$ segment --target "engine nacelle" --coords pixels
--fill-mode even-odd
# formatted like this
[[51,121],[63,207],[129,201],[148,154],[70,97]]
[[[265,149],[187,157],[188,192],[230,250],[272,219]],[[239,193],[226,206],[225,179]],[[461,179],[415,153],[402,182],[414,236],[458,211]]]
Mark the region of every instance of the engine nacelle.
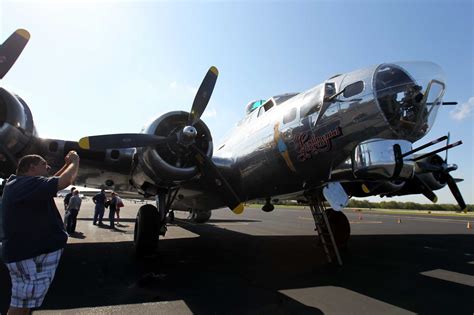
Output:
[[[196,164],[193,152],[190,148],[175,141],[151,147],[138,148],[134,168],[132,172],[132,181],[136,188],[150,194],[155,194],[157,188],[155,184],[159,186],[166,186],[176,184],[190,179],[198,174],[199,170]],[[182,111],[174,111],[165,114],[159,117],[143,130],[144,133],[167,137],[179,134],[188,123],[189,113]],[[213,152],[213,146],[211,134],[207,126],[200,119],[194,126],[197,131],[197,135],[195,139],[195,145],[211,159]]]
[[[442,188],[447,184],[442,178],[439,172],[434,172],[424,173],[417,164],[415,171],[422,181],[423,181],[433,190],[438,190]],[[444,161],[442,157],[438,155],[434,155],[423,159],[416,162],[420,162],[419,166],[424,164],[421,163],[427,163],[425,164],[440,166],[444,164]]]
[[22,151],[26,148],[32,137],[36,137],[37,135],[30,109],[24,101],[18,96],[0,87],[0,164],[0,175],[3,177],[7,176],[15,170],[17,159]]

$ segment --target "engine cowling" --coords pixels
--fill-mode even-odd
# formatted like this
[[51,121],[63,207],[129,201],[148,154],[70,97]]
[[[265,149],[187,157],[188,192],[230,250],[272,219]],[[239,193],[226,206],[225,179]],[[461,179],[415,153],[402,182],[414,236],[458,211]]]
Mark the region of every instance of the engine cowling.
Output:
[[[180,143],[178,139],[181,132],[188,123],[189,113],[182,111],[174,111],[165,114],[154,120],[151,124],[144,128],[143,133],[166,137],[177,135],[176,140],[163,145],[152,147],[137,148],[135,166],[132,175],[132,179],[136,187],[146,192],[153,193],[156,188],[154,184],[167,186],[188,180],[197,175],[199,171],[195,161],[192,150],[187,146]],[[212,157],[213,151],[213,144],[211,134],[207,126],[200,119],[194,126],[197,132],[195,139],[195,145],[209,157]]]
[[26,148],[32,137],[36,137],[37,135],[31,112],[29,108],[22,98],[10,92],[3,88],[0,88],[0,172],[0,176],[5,177],[12,173],[16,167],[17,159],[23,150]]
[[429,186],[431,190],[438,190],[446,186],[446,182],[442,177],[440,172],[430,172],[424,173],[420,166],[421,165],[426,164],[428,165],[441,166],[445,163],[442,157],[438,155],[434,155],[429,157],[428,157],[418,161],[415,171],[422,181],[423,181]]

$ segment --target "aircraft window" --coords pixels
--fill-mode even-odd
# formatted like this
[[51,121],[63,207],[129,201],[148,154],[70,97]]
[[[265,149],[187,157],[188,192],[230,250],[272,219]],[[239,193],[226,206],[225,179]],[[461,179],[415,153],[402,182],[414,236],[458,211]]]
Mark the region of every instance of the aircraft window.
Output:
[[324,98],[323,96],[324,101],[328,100],[331,97],[336,94],[336,87],[334,82],[329,82],[331,83],[325,83],[324,88]]
[[273,98],[277,106],[298,94],[299,93],[289,93],[287,94],[275,96]]
[[335,94],[336,94],[336,90],[335,85],[334,83],[326,83],[325,86],[325,98],[327,98]]
[[252,112],[256,109],[263,105],[266,101],[267,100],[256,100],[258,101],[253,101],[249,103],[246,107],[246,113],[247,115]]
[[120,152],[117,150],[112,150],[110,154],[111,158],[114,159],[118,159],[120,156]]
[[271,99],[264,104],[263,105],[262,107],[266,108],[265,109],[265,111],[267,111],[275,105],[274,101]]
[[292,108],[289,112],[286,113],[283,119],[283,123],[285,124],[290,122],[294,120],[295,120],[296,116],[296,108]]
[[343,94],[344,97],[347,98],[354,96],[362,92],[364,88],[364,82],[362,81],[358,81],[356,82],[351,84],[345,87]]
[[259,109],[257,117],[259,117],[265,113],[265,108],[264,107],[260,107],[260,109]]

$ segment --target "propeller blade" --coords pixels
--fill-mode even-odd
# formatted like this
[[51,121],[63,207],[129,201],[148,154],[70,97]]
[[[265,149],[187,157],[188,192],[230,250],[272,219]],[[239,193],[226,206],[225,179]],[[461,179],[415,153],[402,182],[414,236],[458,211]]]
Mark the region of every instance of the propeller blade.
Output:
[[428,199],[434,203],[435,203],[438,201],[438,197],[436,195],[431,189],[419,176],[415,174],[413,178],[413,180],[414,184],[418,186],[421,190],[421,193]]
[[30,38],[30,34],[26,30],[22,29],[18,29],[11,35],[5,41],[0,47],[0,79],[2,79],[10,69],[13,65],[21,53],[28,42]]
[[205,110],[208,103],[212,94],[218,75],[218,71],[216,67],[212,66],[208,71],[202,82],[194,99],[188,121],[188,125],[194,125],[198,121]]
[[158,145],[166,143],[172,140],[175,136],[166,137],[146,134],[113,134],[109,135],[102,135],[86,137],[79,139],[79,146],[83,149],[91,149],[100,150],[111,149],[128,148],[150,146]]
[[228,207],[236,214],[240,214],[243,212],[244,208],[243,204],[231,186],[215,165],[214,162],[195,145],[192,145],[195,155],[196,160],[201,168],[203,176],[215,185],[218,193],[225,202]]
[[462,211],[465,211],[466,209],[466,205],[462,196],[457,185],[455,179],[449,174],[444,175],[446,176],[445,178],[449,187],[451,191]]

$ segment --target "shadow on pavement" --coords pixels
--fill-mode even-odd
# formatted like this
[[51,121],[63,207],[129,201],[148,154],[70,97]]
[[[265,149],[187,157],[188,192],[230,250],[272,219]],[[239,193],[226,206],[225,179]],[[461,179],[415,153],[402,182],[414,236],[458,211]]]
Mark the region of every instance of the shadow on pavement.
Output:
[[[253,236],[222,229],[208,225],[192,226],[180,223],[182,227],[200,235],[198,238],[160,239],[160,252],[155,258],[137,261],[133,256],[133,242],[68,244],[57,272],[56,277],[41,309],[64,309],[149,302],[183,300],[193,313],[214,313],[323,314],[320,310],[303,304],[279,292],[284,289],[330,286],[341,287],[389,304],[417,313],[472,313],[474,309],[472,298],[474,291],[471,287],[424,276],[419,273],[435,269],[443,269],[472,275],[472,265],[467,264],[472,258],[465,255],[472,249],[472,235],[402,235],[352,236],[349,251],[345,252],[343,257],[345,265],[341,268],[328,266],[315,236]],[[1,301],[5,303],[4,285],[8,280],[4,269],[0,267]]]

